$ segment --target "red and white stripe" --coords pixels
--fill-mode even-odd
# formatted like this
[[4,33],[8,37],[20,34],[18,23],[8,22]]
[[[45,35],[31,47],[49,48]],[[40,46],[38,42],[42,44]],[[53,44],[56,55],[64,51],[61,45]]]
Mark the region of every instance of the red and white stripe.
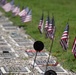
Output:
[[15,16],[19,14],[20,12],[20,8],[19,7],[15,7],[15,8],[12,12]]
[[18,15],[21,17],[26,15],[27,13],[24,8]]
[[38,27],[41,34],[42,32],[43,34],[43,30],[44,20],[40,20]]
[[75,37],[73,44],[72,51],[74,55],[76,52],[76,39]]
[[24,21],[22,22],[28,22],[32,20],[32,15],[27,15]]

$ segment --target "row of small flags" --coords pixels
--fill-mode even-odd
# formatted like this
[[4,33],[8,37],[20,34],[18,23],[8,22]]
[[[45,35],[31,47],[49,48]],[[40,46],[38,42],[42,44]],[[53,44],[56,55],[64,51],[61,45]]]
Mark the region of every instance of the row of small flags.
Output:
[[25,23],[26,22],[28,22],[32,20],[32,9],[31,11],[28,7],[24,8],[20,11],[20,6],[19,5],[15,6],[14,1],[14,0],[9,1],[11,2],[7,2],[7,0],[0,0],[0,4],[2,8],[3,8],[5,12],[10,12],[11,11],[14,17],[15,16],[20,16],[21,20],[21,21]]
[[42,12],[42,16],[39,23],[38,28],[41,34],[45,31],[46,38],[47,37],[51,39],[55,38],[54,37],[55,29],[54,17],[54,15],[50,21],[49,14],[46,20],[45,27],[43,26],[44,24],[44,14]]
[[[49,15],[48,15],[45,23],[45,27],[44,24],[44,15],[43,12],[38,26],[38,29],[42,35],[43,31],[46,36],[47,37],[51,39],[52,41],[54,38],[55,32],[56,30],[54,17],[53,15],[51,20],[49,17]],[[67,50],[68,49],[69,39],[69,23],[67,23],[61,38],[60,40],[60,44],[63,49],[63,50]],[[72,52],[73,53],[75,58],[76,58],[76,36],[73,43]]]

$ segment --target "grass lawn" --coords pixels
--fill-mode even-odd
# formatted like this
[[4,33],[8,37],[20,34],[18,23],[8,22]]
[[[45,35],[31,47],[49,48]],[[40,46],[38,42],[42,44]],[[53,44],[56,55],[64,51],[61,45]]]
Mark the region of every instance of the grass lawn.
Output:
[[[75,27],[76,23],[76,0],[15,0],[15,5],[20,4],[20,6],[21,10],[23,6],[27,7],[28,5],[29,9],[32,9],[32,21],[28,23],[22,23],[19,17],[17,16],[9,19],[14,22],[15,25],[23,25],[25,30],[26,30],[26,34],[27,33],[36,40],[39,40],[43,42],[48,52],[50,48],[50,46],[51,40],[47,39],[46,39],[44,34],[41,35],[39,32],[38,27],[39,21],[43,10],[44,12],[44,19],[45,21],[49,11],[49,15],[51,19],[52,15],[52,12],[55,18],[55,22],[56,28],[55,38],[52,50],[52,55],[56,57],[57,57],[58,61],[61,63],[64,68],[71,70],[76,71],[76,60],[73,55],[72,52],[72,44],[74,39],[76,35],[76,25]],[[70,25],[69,34],[69,47],[67,51],[63,51],[62,48],[63,47],[61,47],[59,42],[65,27],[68,20],[69,18],[69,27]],[[11,17],[12,13],[11,15],[11,12],[7,13],[5,13],[6,16]],[[1,9],[0,7],[1,11],[4,11]],[[11,0],[7,0],[9,1]]]

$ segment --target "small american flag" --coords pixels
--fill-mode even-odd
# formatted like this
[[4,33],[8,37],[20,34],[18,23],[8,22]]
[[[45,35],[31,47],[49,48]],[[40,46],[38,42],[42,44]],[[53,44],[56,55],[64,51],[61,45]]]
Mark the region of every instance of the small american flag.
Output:
[[67,50],[68,46],[69,38],[69,24],[67,23],[66,27],[61,38],[60,43],[63,49],[66,50]]
[[53,16],[51,21],[49,21],[48,31],[47,29],[48,33],[48,37],[51,39],[53,39],[54,38],[55,28],[54,18]]
[[45,27],[46,32],[47,31],[49,24],[49,19],[50,21],[49,17],[49,15],[46,20]]
[[46,20],[45,27],[44,28],[46,37],[48,37],[48,30],[47,32],[48,28],[50,19],[48,14],[48,16]]
[[26,16],[29,10],[29,8],[27,6],[26,8],[22,10],[19,14],[20,17],[25,16]]
[[10,9],[11,13],[15,8],[15,5],[12,5],[11,7],[11,11]]
[[6,12],[12,11],[10,10],[13,8],[14,4],[14,0],[10,1],[12,2],[7,3],[3,6],[2,7],[5,11]]
[[44,14],[42,12],[42,16],[39,23],[38,28],[41,34],[42,32],[43,34],[43,30],[44,18]]
[[20,11],[19,5],[15,7],[12,12],[14,16],[18,15]]
[[23,21],[24,23],[27,22],[31,21],[32,19],[32,10],[29,10],[29,11],[25,17]]
[[73,43],[72,51],[74,55],[75,53],[76,55],[76,36]]

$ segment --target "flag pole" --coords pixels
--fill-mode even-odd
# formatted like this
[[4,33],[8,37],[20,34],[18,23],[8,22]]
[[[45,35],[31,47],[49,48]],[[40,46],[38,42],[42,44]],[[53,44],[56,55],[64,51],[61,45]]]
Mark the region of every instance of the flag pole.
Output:
[[34,74],[34,69],[37,56],[37,52],[38,54],[37,50],[36,53],[33,64],[32,71],[32,75]]
[[36,53],[34,60],[33,67],[32,69],[34,69],[34,67],[36,60],[37,54],[37,50]]
[[[55,35],[56,29],[53,34],[52,43],[51,41],[50,48],[49,54],[46,64],[45,71],[46,73],[47,69],[50,57],[53,45]],[[52,19],[54,17],[52,13]],[[56,24],[54,22],[51,24]],[[53,19],[53,21],[54,21],[54,20]]]
[[50,57],[53,45],[54,39],[52,39],[51,46],[50,45],[50,50],[49,54],[46,65],[45,71],[46,73],[47,69]]
[[39,41],[36,41],[33,46],[36,51],[36,53],[34,61],[32,71],[32,75],[34,71],[34,69],[33,71],[34,67],[36,61],[37,53],[43,50],[44,46],[43,42]]
[[49,19],[49,12],[48,10],[48,15],[46,21],[46,27],[44,28],[45,34],[45,38],[48,38],[47,27],[48,29]]
[[[67,24],[69,25],[69,17],[68,20]],[[69,32],[68,30],[68,34],[69,35]],[[69,39],[68,41],[69,44]],[[70,37],[68,36],[68,38]],[[68,45],[68,46],[69,46],[70,45]],[[68,48],[67,47],[67,49],[68,49]]]

